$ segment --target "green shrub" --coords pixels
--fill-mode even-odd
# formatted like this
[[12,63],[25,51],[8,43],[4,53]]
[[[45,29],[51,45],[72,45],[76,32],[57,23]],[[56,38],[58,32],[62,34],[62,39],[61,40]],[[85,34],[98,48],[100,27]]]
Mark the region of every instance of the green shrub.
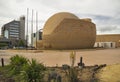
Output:
[[24,47],[25,45],[24,41],[23,40],[19,40],[18,43],[18,47]]
[[68,81],[66,82],[78,82],[78,70],[74,67],[70,67],[67,65],[63,65],[63,68],[66,74],[67,79]]
[[18,55],[16,55],[10,58],[11,62],[10,60],[10,66],[9,64],[10,68],[10,71],[11,75],[9,76],[13,76],[16,81],[17,82],[43,82],[44,73],[45,69],[44,65],[41,63],[40,64],[35,61],[37,60],[32,59],[32,61],[29,61],[28,59]]
[[27,64],[28,64],[28,62],[29,60],[21,56],[17,55],[14,56],[9,59],[11,60],[10,63],[10,70],[13,76],[14,75],[20,74],[20,70],[21,71],[23,66]]
[[24,82],[43,82],[44,73],[45,69],[44,65],[41,63],[40,64],[35,61],[37,60],[32,59],[31,63],[30,61],[29,63],[30,64],[28,64],[23,67],[23,71],[21,72],[21,76]]
[[9,45],[6,43],[0,43],[0,47],[4,47]]
[[78,73],[77,69],[73,68],[71,68],[70,67],[68,76],[69,78],[69,82],[78,82],[78,78],[77,75],[78,77]]

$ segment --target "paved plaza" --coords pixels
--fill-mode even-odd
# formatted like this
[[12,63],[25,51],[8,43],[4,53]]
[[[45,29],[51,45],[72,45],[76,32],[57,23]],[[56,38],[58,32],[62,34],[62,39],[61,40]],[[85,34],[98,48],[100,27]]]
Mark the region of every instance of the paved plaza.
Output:
[[[5,64],[8,64],[10,61],[10,57],[11,57],[17,54],[23,56],[27,58],[32,59],[32,58],[37,60],[39,62],[43,63],[47,66],[57,66],[55,65],[61,66],[63,64],[69,64],[70,66],[70,53],[73,51],[71,50],[0,50],[0,58],[4,58],[5,62]],[[104,64],[110,64],[108,65],[113,64],[120,63],[120,48],[115,48],[117,49],[89,49],[75,50],[76,54],[76,58],[75,65],[77,65],[77,64],[80,60],[81,55],[83,57],[83,61],[85,64],[86,65]],[[1,66],[1,62],[0,64]]]

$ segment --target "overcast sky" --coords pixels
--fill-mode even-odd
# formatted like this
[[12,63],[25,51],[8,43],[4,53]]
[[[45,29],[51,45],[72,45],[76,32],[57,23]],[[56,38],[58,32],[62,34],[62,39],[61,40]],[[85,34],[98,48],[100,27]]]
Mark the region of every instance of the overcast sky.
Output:
[[[31,10],[33,9],[35,14],[36,10],[38,13],[39,25],[39,29],[42,28],[43,28],[45,21],[51,16],[56,13],[61,12],[70,12],[76,15],[80,18],[91,18],[92,20],[96,25],[97,30],[97,34],[109,34],[113,33],[115,34],[120,33],[120,0],[0,0],[0,28],[6,23],[7,23],[15,19],[17,19],[22,15],[26,15],[27,9],[28,7],[29,9],[29,21],[31,21]],[[29,33],[31,28],[29,23]],[[35,29],[35,23],[34,25],[34,31]],[[34,18],[35,20],[35,15]]]

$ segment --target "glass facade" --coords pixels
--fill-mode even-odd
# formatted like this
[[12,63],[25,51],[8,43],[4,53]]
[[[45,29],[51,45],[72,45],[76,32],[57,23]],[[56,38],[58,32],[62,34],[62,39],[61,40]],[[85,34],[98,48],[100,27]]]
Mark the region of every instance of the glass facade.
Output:
[[9,37],[8,34],[8,30],[5,30],[4,34],[4,38],[5,36],[8,40]]
[[20,23],[15,21],[9,25],[9,34],[10,38],[20,38],[19,36],[20,30],[19,32],[20,24]]
[[[14,20],[6,24],[2,27],[2,36],[3,36],[10,40],[13,46],[16,46],[17,44],[16,40],[17,41],[20,39],[22,39],[24,42],[25,38],[24,37],[25,35],[25,17],[22,17],[19,19],[21,20]],[[22,18],[24,18],[24,19],[21,19]]]

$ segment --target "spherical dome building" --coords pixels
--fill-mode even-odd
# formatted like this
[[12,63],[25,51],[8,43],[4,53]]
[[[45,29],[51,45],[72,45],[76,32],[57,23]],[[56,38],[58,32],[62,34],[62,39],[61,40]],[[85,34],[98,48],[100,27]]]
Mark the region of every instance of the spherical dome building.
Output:
[[95,24],[91,22],[91,19],[80,19],[76,16],[73,14],[65,12],[60,12],[62,13],[58,13],[49,18],[45,24],[43,29],[42,40],[42,44],[45,49],[71,49],[88,48],[92,48],[94,45],[96,38],[96,29]]

